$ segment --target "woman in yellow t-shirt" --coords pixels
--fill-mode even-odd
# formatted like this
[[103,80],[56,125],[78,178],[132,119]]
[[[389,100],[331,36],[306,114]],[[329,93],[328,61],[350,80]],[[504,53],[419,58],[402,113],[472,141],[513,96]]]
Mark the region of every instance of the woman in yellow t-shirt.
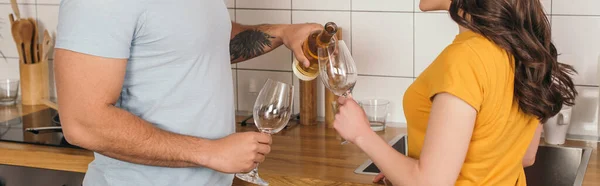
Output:
[[453,20],[458,24],[460,32],[454,39],[406,91],[403,103],[408,129],[408,157],[398,153],[370,129],[364,112],[352,98],[340,98],[340,110],[335,119],[334,126],[341,136],[360,147],[374,162],[389,181],[396,185],[418,186],[423,185],[489,185],[493,186],[516,185],[526,185],[523,167],[533,165],[540,137],[542,123],[559,112],[563,105],[572,105],[577,94],[570,75],[576,72],[571,66],[557,62],[557,52],[551,40],[550,26],[539,0],[420,0],[420,9],[424,11],[448,10]]

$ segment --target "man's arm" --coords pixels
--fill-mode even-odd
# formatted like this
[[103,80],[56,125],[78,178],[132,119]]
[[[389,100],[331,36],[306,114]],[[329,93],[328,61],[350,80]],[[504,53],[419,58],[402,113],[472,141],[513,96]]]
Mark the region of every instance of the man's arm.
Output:
[[169,132],[158,128],[144,120],[124,110],[113,106],[119,97],[125,74],[127,60],[98,57],[62,49],[56,49],[55,66],[59,111],[65,137],[69,143],[97,152],[110,157],[134,163],[157,166],[178,167],[205,166],[219,171],[233,173],[251,170],[255,163],[264,161],[264,157],[270,150],[271,139],[267,134],[253,133],[237,133],[218,140],[208,140]]
[[267,53],[284,44],[294,52],[295,57],[306,65],[309,63],[302,53],[302,43],[312,31],[322,29],[322,26],[318,24],[272,24],[250,25],[243,25],[233,22],[232,23],[232,30],[230,44],[230,55],[231,63],[237,63],[251,59]]

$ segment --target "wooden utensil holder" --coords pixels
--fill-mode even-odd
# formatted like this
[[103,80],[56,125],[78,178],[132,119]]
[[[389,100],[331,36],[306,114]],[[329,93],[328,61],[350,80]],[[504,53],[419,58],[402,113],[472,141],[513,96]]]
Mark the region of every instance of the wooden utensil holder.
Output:
[[24,105],[43,105],[43,100],[49,98],[49,76],[48,61],[46,60],[40,61],[42,62],[31,64],[25,64],[21,62],[19,66],[20,72],[20,80],[22,103]]
[[301,125],[316,125],[317,117],[317,86],[318,78],[310,81],[300,81],[300,117],[299,121]]

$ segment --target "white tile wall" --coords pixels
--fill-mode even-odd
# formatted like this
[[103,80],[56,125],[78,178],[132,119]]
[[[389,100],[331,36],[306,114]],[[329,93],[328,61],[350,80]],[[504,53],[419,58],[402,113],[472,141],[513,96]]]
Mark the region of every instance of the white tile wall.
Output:
[[413,0],[378,0],[374,3],[373,0],[352,0],[352,10],[363,11],[413,11]]
[[292,23],[313,23],[324,24],[327,22],[334,22],[342,30],[343,38],[347,45],[351,48],[352,39],[351,20],[351,12],[331,11],[292,11]]
[[597,87],[579,87],[577,88],[579,95],[576,99],[576,105],[573,107],[571,125],[569,131],[570,135],[571,134],[594,136],[598,135],[598,116],[597,118],[598,110],[598,97],[599,93]]
[[[45,6],[38,6],[37,10],[38,12],[38,25],[40,26],[39,33],[42,37],[44,33],[44,29],[48,30],[48,31],[52,38],[56,38],[56,33],[58,22],[58,18],[59,6],[57,5],[49,5]],[[52,46],[49,51],[49,59],[54,59],[54,49]]]
[[438,55],[441,51],[453,41],[458,32],[458,26],[455,24],[447,13],[433,14],[423,13],[415,14],[415,46],[414,53],[415,51],[414,70],[415,76],[418,76]]
[[11,79],[20,79],[19,68],[19,63],[18,58],[9,58],[5,59],[0,59],[0,79],[6,79],[4,78]]
[[600,15],[600,1],[596,0],[552,0],[552,13],[555,14],[581,15]]
[[[361,75],[354,90],[354,95],[357,99],[382,98],[392,100],[392,105],[390,121],[403,122],[402,101],[403,93],[417,75],[418,76],[456,35],[456,27],[445,12],[421,12],[418,7],[419,0],[379,0],[375,3],[370,0],[223,0],[229,9],[231,19],[243,24],[316,22],[322,24],[328,21],[334,21],[344,29],[344,38],[351,48]],[[598,135],[597,115],[598,85],[596,68],[600,60],[600,24],[600,0],[540,0],[552,20],[553,39],[561,55],[558,60],[574,65],[579,74],[575,77],[580,95],[576,101],[570,133],[584,135]],[[271,78],[294,84],[298,89],[298,81],[291,72],[290,66],[292,53],[283,46],[270,53],[250,61],[232,65],[234,78],[235,98],[238,110],[248,110],[254,102],[250,95],[250,82],[254,82],[255,88],[259,90],[266,79]],[[0,15],[4,15],[0,22],[0,50],[8,57],[7,62],[0,58],[0,78],[18,78],[18,55],[11,37],[8,15],[12,10],[8,0],[0,0]],[[37,17],[43,27],[54,33],[56,29],[59,0],[36,0],[19,0],[21,14],[30,17]],[[318,113],[323,117],[324,109],[323,96],[318,98]],[[324,88],[319,80],[318,92],[322,96]],[[298,112],[298,101],[294,110]],[[300,95],[296,91],[295,100]]]
[[236,2],[236,8],[250,8],[269,9],[290,9],[291,7],[291,0],[235,0]]
[[351,0],[294,0],[296,1],[292,1],[292,9],[311,10],[350,10],[351,8]]
[[594,85],[598,85],[597,70],[597,66],[599,62],[600,54],[600,16],[584,16],[580,17],[576,16],[553,16],[552,23],[553,35],[553,39],[556,43],[559,54],[559,61],[573,65],[579,74],[575,79],[575,84]]
[[352,43],[353,41],[352,50],[353,54],[359,74],[379,75],[413,77],[413,13],[407,13],[369,12],[353,12],[352,15]]
[[257,96],[267,79],[271,79],[283,82],[284,83],[292,84],[292,72],[282,72],[262,71],[238,70],[237,94],[238,100],[238,110],[245,111],[252,111],[253,106]]
[[[552,0],[540,0],[544,8],[544,11],[548,14],[552,13],[550,12],[552,7]],[[419,7],[420,0],[415,0],[414,9],[417,12],[422,12]],[[437,12],[445,12],[443,11],[434,11]]]

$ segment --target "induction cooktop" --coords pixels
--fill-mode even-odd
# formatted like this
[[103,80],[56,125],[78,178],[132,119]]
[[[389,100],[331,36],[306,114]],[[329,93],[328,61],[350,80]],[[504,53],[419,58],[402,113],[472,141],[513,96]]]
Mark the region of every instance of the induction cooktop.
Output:
[[18,117],[8,121],[0,121],[0,141],[14,142],[21,143],[42,145],[71,148],[81,148],[70,144],[65,139],[62,130],[48,130],[32,131],[27,129],[45,128],[52,127],[60,127],[60,120],[57,111],[51,108],[47,108],[21,117]]

